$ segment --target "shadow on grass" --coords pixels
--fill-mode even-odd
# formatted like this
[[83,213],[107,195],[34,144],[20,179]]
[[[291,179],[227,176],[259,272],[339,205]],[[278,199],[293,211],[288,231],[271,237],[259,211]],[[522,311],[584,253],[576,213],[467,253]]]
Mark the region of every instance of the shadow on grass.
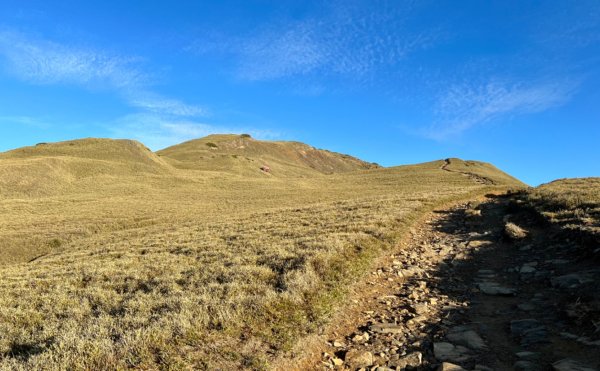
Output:
[[[581,343],[581,339],[592,341],[600,339],[600,304],[600,286],[590,281],[574,287],[556,287],[555,278],[584,271],[600,274],[596,263],[585,258],[590,246],[581,246],[578,240],[569,239],[569,234],[556,227],[543,222],[531,209],[515,206],[512,197],[494,195],[481,204],[470,203],[466,208],[435,212],[439,217],[433,227],[436,236],[433,245],[452,246],[451,254],[427,272],[431,294],[450,304],[444,305],[440,312],[421,324],[420,350],[425,354],[423,368],[435,367],[443,361],[451,362],[470,370],[483,366],[496,370],[522,369],[539,370],[550,369],[553,362],[569,358],[593,368],[600,366],[600,354]],[[529,237],[514,242],[504,235],[504,225],[508,219],[528,229]],[[600,276],[595,274],[595,283]]]
[[2,354],[1,358],[8,357],[18,359],[22,361],[26,361],[30,358],[34,356],[42,353],[46,351],[51,346],[55,339],[51,338],[42,343],[15,343],[11,344],[10,349],[6,353]]

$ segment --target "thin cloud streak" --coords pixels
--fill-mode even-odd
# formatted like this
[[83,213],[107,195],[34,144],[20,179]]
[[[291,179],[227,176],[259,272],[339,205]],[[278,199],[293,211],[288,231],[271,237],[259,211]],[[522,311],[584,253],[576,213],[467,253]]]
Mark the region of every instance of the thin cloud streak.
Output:
[[12,74],[21,79],[36,84],[71,84],[81,86],[85,88],[101,88],[115,90],[130,106],[152,112],[157,113],[189,117],[206,116],[207,110],[203,107],[188,104],[172,98],[164,97],[150,90],[151,77],[137,65],[138,58],[117,56],[93,49],[68,46],[45,40],[32,39],[18,33],[5,31],[0,33],[0,55],[5,61],[8,69]]
[[414,51],[429,47],[438,37],[437,30],[428,30],[417,33],[409,32],[403,23],[412,9],[411,3],[397,4],[371,8],[367,13],[341,2],[324,10],[321,16],[293,22],[280,22],[268,27],[260,29],[247,38],[217,37],[218,41],[210,40],[198,40],[186,49],[202,53],[233,54],[236,61],[235,74],[238,79],[250,81],[262,81],[318,74],[326,76],[342,75],[356,80],[360,80],[387,68],[396,66]]
[[134,92],[129,94],[128,99],[129,104],[138,108],[155,113],[187,117],[192,117],[207,116],[209,111],[205,108],[200,106],[187,104],[178,100],[160,96],[157,94],[145,92]]
[[0,52],[6,61],[9,69],[16,76],[27,81],[39,84],[49,84],[64,83],[75,84],[84,86],[99,85],[117,88],[124,88],[143,85],[148,78],[143,73],[132,66],[134,59],[110,55],[89,49],[75,48],[44,40],[33,40],[15,32],[0,32]]
[[437,140],[445,140],[453,136],[459,135],[470,128],[503,118],[519,115],[542,112],[567,103],[576,92],[579,84],[573,81],[562,81],[558,82],[543,82],[535,84],[510,84],[495,82],[491,82],[481,85],[460,84],[450,87],[446,93],[439,98],[435,112],[436,123],[421,133],[426,137]]
[[317,27],[309,22],[303,22],[297,24],[281,34],[280,30],[270,30],[258,38],[245,40],[233,48],[233,52],[241,56],[241,63],[236,74],[243,79],[250,80],[266,80],[275,79],[291,75],[301,75],[309,73],[326,63],[329,58],[328,53],[317,37],[316,33]]
[[229,127],[209,124],[173,117],[144,113],[128,115],[118,119],[108,127],[112,137],[134,139],[143,143],[153,150],[158,150],[187,141],[212,134],[232,133],[237,134],[247,133],[259,139],[274,139],[279,137],[278,133],[266,130],[260,130],[244,127]]
[[[0,32],[0,56],[6,63],[8,70],[19,79],[35,84],[70,84],[92,89],[106,89],[115,91],[128,105],[141,111],[120,118],[108,124],[101,124],[114,137],[137,139],[155,150],[196,138],[216,133],[233,132],[249,132],[257,136],[270,137],[275,136],[267,131],[245,130],[238,128],[228,128],[197,122],[194,118],[205,117],[210,113],[205,107],[188,104],[173,98],[163,96],[151,90],[151,78],[136,63],[137,59],[118,56],[96,50],[67,46],[44,40],[31,39],[15,32]],[[23,125],[49,127],[53,124],[43,124],[34,118],[26,117],[0,117],[0,121],[6,121]]]
[[17,125],[27,126],[36,128],[41,129],[47,129],[51,127],[51,124],[33,117],[27,116],[0,116],[0,124]]

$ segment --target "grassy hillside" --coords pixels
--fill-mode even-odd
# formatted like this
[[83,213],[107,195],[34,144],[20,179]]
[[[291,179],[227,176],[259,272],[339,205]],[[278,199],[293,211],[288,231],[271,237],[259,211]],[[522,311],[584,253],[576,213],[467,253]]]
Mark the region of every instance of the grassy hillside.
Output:
[[73,191],[72,186],[85,187],[91,185],[85,181],[91,179],[93,188],[106,183],[112,184],[116,178],[153,174],[157,175],[167,173],[170,166],[142,144],[131,140],[89,139],[85,139],[56,143],[41,143],[35,146],[21,148],[0,154],[0,197],[37,196],[43,196],[63,194]]
[[378,168],[376,164],[368,163],[353,157],[324,150],[320,150],[305,144],[297,142],[285,142],[263,141],[256,140],[247,135],[211,135],[204,138],[187,142],[159,151],[158,154],[177,168],[211,171],[222,171],[239,174],[246,176],[261,176],[266,174],[260,171],[260,167],[267,166],[271,169],[270,175],[278,177],[283,176],[313,176],[317,173],[330,174],[365,169]]
[[481,184],[493,185],[494,184],[517,184],[521,186],[526,186],[524,183],[497,168],[493,165],[488,163],[476,161],[466,161],[455,158],[446,159],[442,168],[447,171],[457,172],[462,174]]
[[[246,138],[219,135],[162,151],[159,158],[135,142],[89,141],[33,147],[0,155],[0,167],[7,177],[62,181],[66,184],[39,192],[24,191],[18,183],[3,183],[0,216],[0,369],[179,369],[189,367],[204,369],[259,369],[305,334],[315,331],[342,300],[348,285],[360,278],[374,259],[390,248],[418,213],[442,202],[501,187],[516,187],[522,185],[487,164],[437,161],[419,165],[349,171],[349,166],[370,167],[357,160],[326,152],[322,160],[304,160],[293,151]],[[256,163],[235,170],[202,163],[195,148],[204,141],[214,141],[222,153],[243,152]],[[35,160],[56,168],[57,173],[27,173]],[[267,159],[274,173],[242,176]],[[480,182],[478,176],[494,179],[494,185]],[[253,143],[239,149],[235,143]],[[90,146],[79,153],[73,147]],[[87,163],[81,170],[72,164]],[[109,149],[93,152],[95,146]]]
[[563,179],[554,181],[529,190],[523,194],[522,199],[531,206],[537,210],[551,222],[560,225],[564,228],[579,231],[588,232],[597,236],[600,242],[600,178],[577,178],[573,179]]

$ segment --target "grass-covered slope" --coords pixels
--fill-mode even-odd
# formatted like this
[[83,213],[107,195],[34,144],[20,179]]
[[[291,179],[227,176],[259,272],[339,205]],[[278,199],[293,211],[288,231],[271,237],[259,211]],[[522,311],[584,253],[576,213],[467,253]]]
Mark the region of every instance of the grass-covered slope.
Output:
[[526,186],[524,183],[499,169],[493,165],[489,163],[477,161],[467,161],[456,158],[450,158],[445,160],[445,163],[441,166],[445,170],[460,173],[464,176],[468,177],[477,182],[482,184],[495,185],[493,184],[502,185],[512,184],[522,186]]
[[169,171],[170,166],[139,142],[128,140],[94,139],[84,139],[57,143],[41,143],[35,146],[21,148],[8,152],[0,153],[0,197],[18,196],[22,197],[56,195],[67,193],[80,182],[82,186],[86,185],[86,179],[97,186],[103,185],[106,181],[99,178],[112,178],[108,182],[113,182],[116,177],[122,178],[144,174],[163,174]]
[[0,153],[0,159],[24,159],[46,157],[72,157],[131,164],[143,164],[150,167],[161,166],[165,164],[153,153],[141,143],[131,140],[118,140],[108,139],[88,138],[84,139],[53,143],[40,143],[34,146],[19,148],[8,152]]
[[551,222],[559,225],[567,229],[594,234],[600,243],[600,178],[595,178],[578,178],[557,180],[529,190],[523,193],[521,199],[534,208]]
[[354,157],[315,148],[305,144],[297,142],[262,141],[254,139],[247,135],[211,135],[204,138],[183,143],[157,152],[160,156],[178,168],[211,171],[222,171],[249,176],[260,176],[266,174],[259,169],[264,166],[270,167],[270,174],[277,177],[286,176],[313,176],[317,173],[329,174],[359,170],[377,168],[375,164],[365,162]]
[[[73,177],[88,177],[60,191],[47,196],[28,194],[12,183],[10,191],[17,195],[0,198],[0,369],[258,369],[322,323],[343,299],[344,290],[365,272],[373,259],[392,247],[401,233],[420,212],[438,203],[489,191],[493,186],[516,187],[521,185],[487,167],[485,177],[497,179],[494,186],[478,182],[476,177],[445,169],[445,160],[416,165],[323,174],[298,160],[296,169],[288,159],[280,163],[288,169],[290,176],[241,176],[244,172],[174,169],[163,163],[170,151],[158,159],[134,142],[132,151],[121,149],[96,153],[64,153],[72,148],[43,148],[48,154],[22,155],[18,150],[1,156],[0,167],[38,161],[88,161],[82,175],[68,166],[60,169]],[[260,155],[260,148],[252,147],[252,158],[282,158],[278,151]],[[94,174],[95,165],[115,167],[115,175]],[[184,157],[168,161],[195,162]],[[273,174],[279,171],[277,162],[273,162]],[[480,167],[470,166],[473,175]]]

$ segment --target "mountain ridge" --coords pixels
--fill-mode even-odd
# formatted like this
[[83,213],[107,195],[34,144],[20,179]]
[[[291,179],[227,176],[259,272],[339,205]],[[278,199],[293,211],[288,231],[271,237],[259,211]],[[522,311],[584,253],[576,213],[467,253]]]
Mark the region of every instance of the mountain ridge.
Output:
[[239,135],[229,134],[214,134],[205,137],[188,141],[157,151],[158,156],[170,159],[173,166],[184,169],[199,170],[213,170],[213,168],[232,171],[236,173],[245,175],[256,174],[256,170],[266,166],[275,175],[309,175],[311,171],[323,174],[327,174],[379,168],[379,165],[367,162],[349,155],[315,148],[307,144],[295,141],[263,141],[255,139],[246,134]]
[[[290,347],[317,327],[340,303],[344,291],[359,277],[368,276],[377,259],[398,246],[413,224],[437,207],[520,185],[489,164],[455,159],[384,168],[371,168],[360,160],[317,150],[299,143],[264,143],[239,136],[212,136],[154,154],[139,142],[124,140],[88,139],[27,147],[0,154],[0,242],[0,274],[4,279],[0,289],[0,306],[7,325],[0,338],[0,369],[157,369],[164,365],[173,368],[243,369],[250,364],[240,360],[263,355],[255,349],[281,349],[283,343]],[[259,169],[268,164],[270,173]],[[217,352],[211,344],[220,344]]]
[[[152,179],[168,179],[168,182],[179,181],[211,182],[213,178],[230,178],[244,181],[259,180],[315,179],[335,174],[353,176],[358,172],[388,172],[400,167],[383,167],[377,164],[367,162],[352,156],[321,149],[297,141],[261,141],[244,134],[218,134],[188,141],[154,152],[138,141],[126,139],[88,138],[51,143],[40,143],[0,153],[0,193],[3,197],[60,195],[81,189],[91,190],[95,187],[138,187],[149,182],[130,181],[141,178]],[[453,158],[439,161],[438,167],[442,170],[458,173],[471,178],[475,183],[491,185],[525,185],[517,179],[487,163]]]

